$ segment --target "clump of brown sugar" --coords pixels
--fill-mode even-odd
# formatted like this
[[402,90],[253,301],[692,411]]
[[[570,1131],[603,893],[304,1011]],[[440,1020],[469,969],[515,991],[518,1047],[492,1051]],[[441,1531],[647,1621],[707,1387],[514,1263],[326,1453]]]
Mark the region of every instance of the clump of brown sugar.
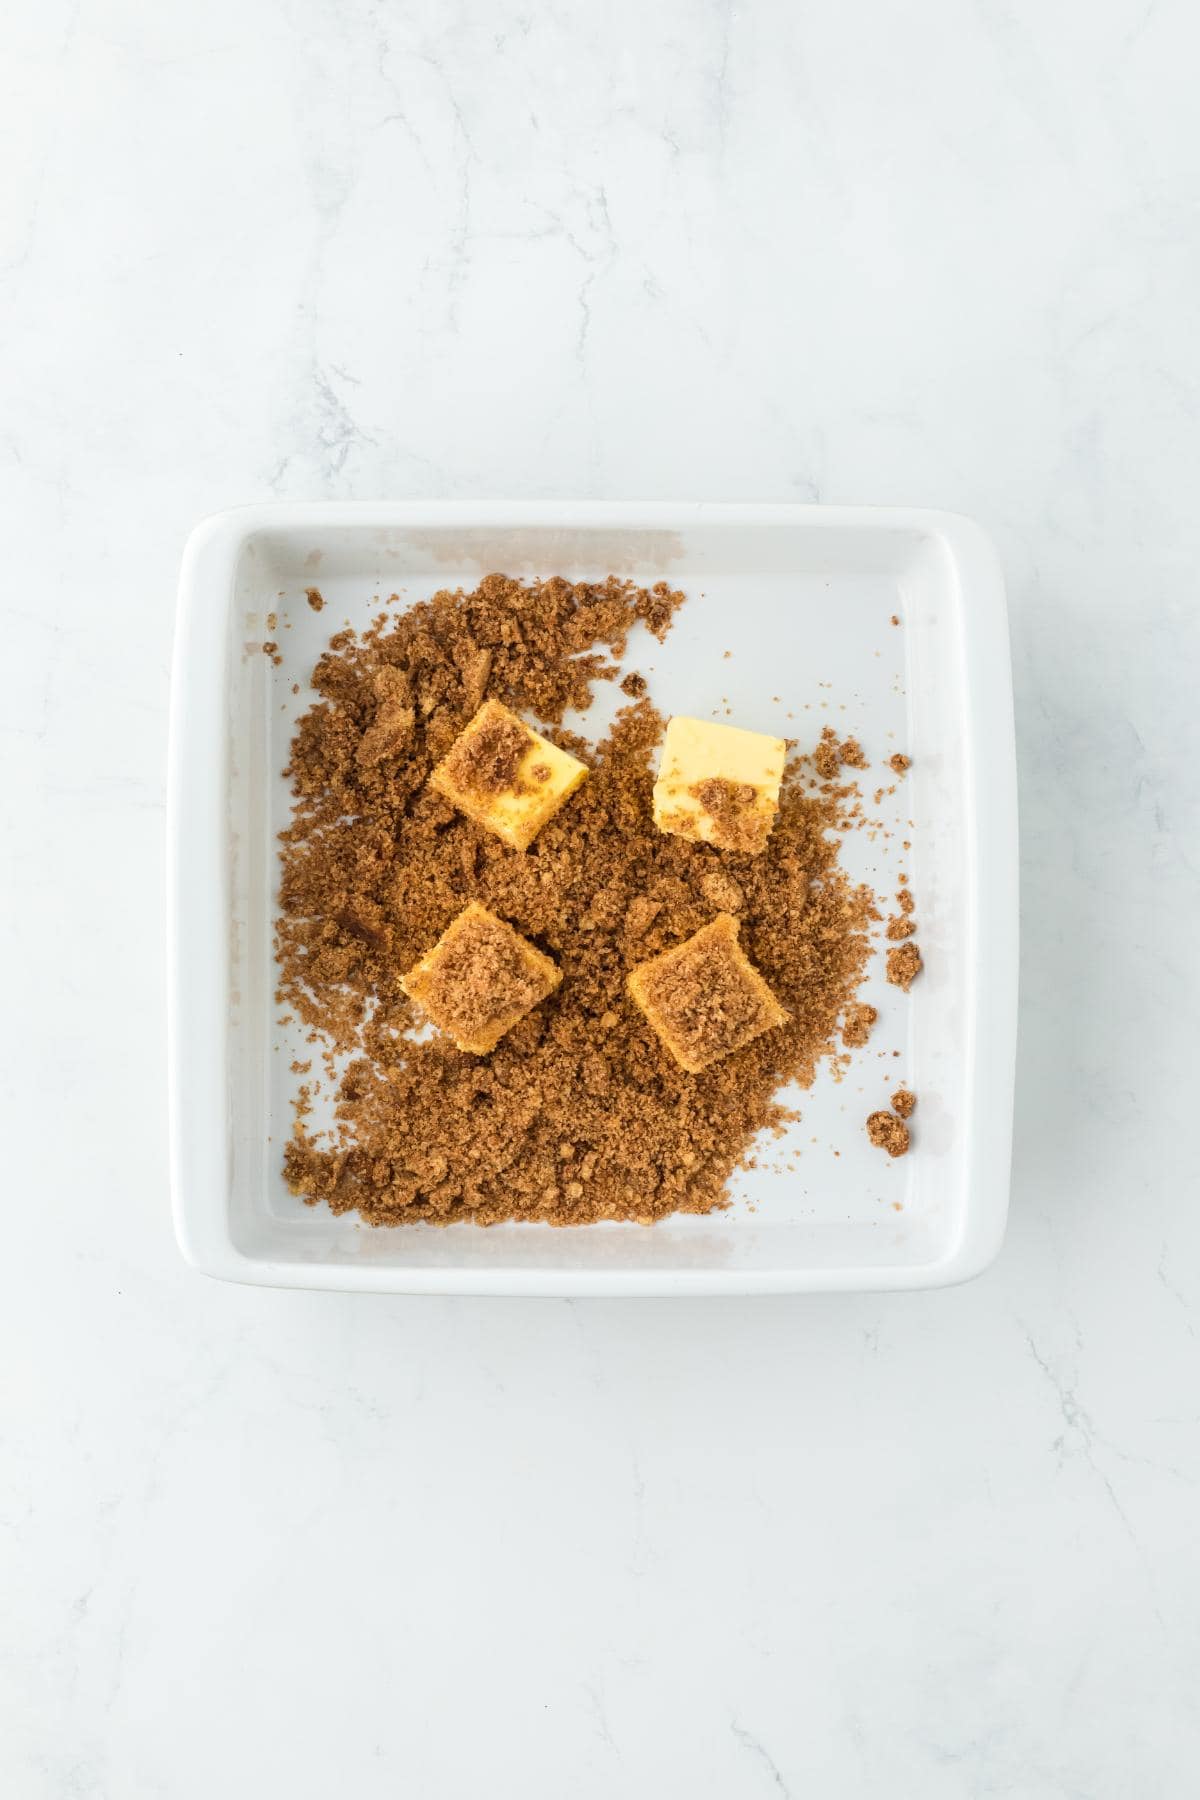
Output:
[[744,888],[723,868],[715,864],[712,868],[700,875],[698,885],[703,898],[718,912],[738,913],[745,904]]
[[[751,1156],[755,1134],[793,1116],[776,1094],[787,1081],[809,1086],[822,1059],[837,1054],[837,1028],[868,965],[875,898],[839,867],[835,799],[787,781],[770,840],[758,855],[723,852],[655,830],[651,762],[664,722],[645,696],[622,709],[608,736],[594,749],[560,727],[567,707],[586,707],[594,679],[614,676],[631,626],[641,619],[661,638],[683,597],[663,586],[648,591],[612,577],[604,583],[521,582],[494,574],[472,592],[449,592],[378,622],[362,638],[340,631],[312,674],[318,700],[299,722],[289,770],[295,809],[282,843],[278,998],[340,1061],[333,1125],[323,1134],[301,1116],[284,1161],[293,1191],[378,1224],[526,1219],[568,1224],[707,1211],[726,1204],[729,1178]],[[630,971],[736,907],[742,945],[789,1018],[698,1075],[678,1068],[625,992]],[[538,717],[561,748],[589,757],[590,777],[524,853],[512,851],[429,788],[428,775],[479,707],[478,676],[488,656],[487,695]],[[417,1017],[399,982],[474,899],[558,965],[562,985],[521,1019],[485,1058],[459,1052],[445,1036],[414,1036]],[[410,731],[394,716],[379,760],[358,755],[389,701],[413,709]]]
[[325,604],[323,596],[317,587],[308,587],[305,591],[305,596],[308,604],[314,612],[320,612]]
[[918,946],[910,941],[888,950],[886,960],[886,977],[889,982],[907,991],[922,967],[922,960]]
[[906,939],[912,936],[916,929],[916,925],[911,916],[899,915],[888,920],[886,927],[886,936],[889,940],[898,941]]
[[852,736],[840,741],[833,727],[826,726],[822,730],[819,742],[813,754],[813,761],[822,780],[836,780],[842,767],[866,768],[868,764],[865,753],[857,739]]
[[847,1007],[842,1028],[842,1043],[848,1048],[860,1048],[868,1042],[870,1030],[878,1018],[877,1008],[865,1003],[857,1003]]
[[813,760],[819,775],[826,780],[835,780],[841,768],[837,735],[831,726],[822,728],[820,739],[813,753]]
[[897,752],[889,757],[888,764],[896,774],[904,774],[911,766],[911,759],[903,753]]
[[268,639],[261,644],[262,653],[270,659],[274,666],[280,666],[283,659],[279,652],[279,647],[277,642]]
[[898,1157],[905,1154],[910,1146],[910,1134],[905,1124],[890,1111],[880,1110],[870,1114],[866,1122],[867,1133],[872,1144],[886,1150],[890,1157]]
[[372,677],[372,688],[377,704],[373,723],[363,736],[356,750],[356,761],[362,768],[371,768],[400,753],[415,729],[416,718],[409,682],[402,671],[385,665]]
[[910,1117],[916,1106],[916,1096],[909,1090],[902,1086],[891,1095],[891,1106],[893,1111],[903,1119]]

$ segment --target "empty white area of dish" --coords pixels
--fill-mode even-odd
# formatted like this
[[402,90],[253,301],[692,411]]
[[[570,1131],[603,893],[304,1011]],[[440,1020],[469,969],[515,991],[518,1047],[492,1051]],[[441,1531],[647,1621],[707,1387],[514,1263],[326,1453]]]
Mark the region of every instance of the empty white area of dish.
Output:
[[[417,531],[301,526],[255,532],[239,555],[226,649],[230,959],[228,974],[229,1239],[244,1258],[274,1263],[489,1272],[496,1269],[630,1272],[919,1269],[948,1261],[964,1224],[972,865],[965,774],[961,624],[953,561],[938,537],[909,529],[810,528],[792,521],[749,529],[730,520],[679,531],[498,527]],[[636,632],[625,665],[646,671],[657,706],[793,738],[807,752],[825,724],[859,739],[871,766],[846,774],[862,788],[864,813],[883,826],[841,833],[843,867],[874,888],[886,917],[903,869],[912,884],[925,969],[908,996],[885,982],[882,926],[862,998],[878,1007],[880,1021],[839,1082],[826,1063],[812,1089],[792,1095],[803,1117],[782,1137],[758,1145],[759,1167],[737,1176],[731,1209],[704,1217],[678,1216],[651,1227],[608,1225],[563,1230],[537,1225],[372,1228],[294,1199],[280,1176],[298,1081],[323,1083],[309,1126],[320,1128],[331,1097],[318,1050],[298,1023],[279,1025],[272,946],[278,870],[277,835],[291,815],[283,772],[296,719],[314,699],[308,677],[331,634],[348,623],[361,631],[396,592],[407,606],[446,586],[472,586],[491,569],[592,580],[617,571],[646,584],[663,578],[689,595],[664,645]],[[868,1143],[863,1123],[902,1080],[918,1094],[913,1155],[894,1161]],[[600,682],[592,710],[571,723],[596,739],[624,697]],[[886,760],[897,749],[913,756],[911,773],[897,779]],[[326,603],[314,612],[304,594],[315,585]],[[278,644],[278,667],[260,650],[265,638]],[[290,1072],[293,1060],[314,1065],[304,1078]]]

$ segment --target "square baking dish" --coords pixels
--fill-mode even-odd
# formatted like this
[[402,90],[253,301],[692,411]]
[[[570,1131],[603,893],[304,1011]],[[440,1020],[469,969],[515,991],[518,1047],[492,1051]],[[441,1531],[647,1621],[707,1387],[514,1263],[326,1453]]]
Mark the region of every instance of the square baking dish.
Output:
[[[339,503],[255,505],[209,518],[195,529],[183,557],[172,687],[168,828],[171,1163],[175,1230],[186,1259],[208,1274],[245,1283],[408,1292],[574,1295],[675,1295],[923,1288],[967,1279],[989,1264],[1002,1242],[1007,1211],[1017,990],[1017,834],[1010,664],[1002,577],[992,546],[977,525],[955,515],[913,510],[740,504]],[[924,971],[907,996],[882,982],[882,945],[862,996],[879,1007],[879,1024],[840,1082],[829,1067],[798,1099],[803,1119],[736,1181],[729,1211],[640,1225],[373,1228],[294,1199],[279,1170],[291,1124],[291,1060],[312,1050],[276,1018],[272,949],[277,833],[289,818],[282,773],[295,720],[310,702],[309,673],[333,630],[367,624],[393,593],[403,606],[495,570],[592,580],[613,572],[682,587],[690,596],[665,644],[631,640],[629,661],[650,673],[652,696],[663,711],[722,716],[811,745],[825,722],[859,737],[873,766],[863,784],[886,828],[846,834],[841,860],[889,905],[902,869],[914,888]],[[912,1153],[894,1161],[868,1143],[863,1120],[902,1079],[919,1094]],[[597,736],[619,698],[599,683],[595,708],[574,724]],[[880,765],[898,748],[914,760],[899,784]],[[318,613],[304,599],[314,585],[326,601]]]

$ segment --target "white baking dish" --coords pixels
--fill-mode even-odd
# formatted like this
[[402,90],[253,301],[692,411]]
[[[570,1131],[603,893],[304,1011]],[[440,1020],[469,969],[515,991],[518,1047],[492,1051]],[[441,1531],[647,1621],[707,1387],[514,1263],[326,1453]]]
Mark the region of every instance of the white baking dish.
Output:
[[[1002,577],[990,543],[972,522],[938,512],[772,505],[426,503],[259,505],[211,517],[193,532],[183,561],[173,679],[169,796],[172,1197],[180,1248],[198,1269],[240,1282],[371,1290],[567,1295],[732,1293],[917,1288],[962,1280],[984,1269],[1001,1245],[1007,1208],[1017,983],[1017,841],[1010,671]],[[295,716],[309,703],[308,674],[332,630],[366,623],[392,591],[409,602],[496,570],[590,578],[614,571],[684,587],[690,597],[666,643],[630,646],[662,709],[704,715],[727,704],[738,724],[813,741],[826,721],[858,734],[874,766],[862,779],[868,792],[891,779],[879,765],[896,748],[913,756],[912,773],[879,808],[893,835],[849,833],[842,859],[889,900],[902,867],[913,882],[925,969],[907,997],[875,976],[866,992],[882,1017],[840,1084],[827,1069],[801,1101],[804,1120],[739,1181],[730,1211],[638,1225],[371,1228],[293,1199],[280,1177],[293,1057],[312,1050],[276,1024],[272,956],[276,834],[289,812],[282,769]],[[902,1078],[919,1093],[912,1154],[895,1162],[868,1144],[862,1122]],[[315,583],[327,602],[318,615],[303,596]],[[279,645],[279,666],[260,652],[265,637]],[[612,711],[608,694],[584,730]]]

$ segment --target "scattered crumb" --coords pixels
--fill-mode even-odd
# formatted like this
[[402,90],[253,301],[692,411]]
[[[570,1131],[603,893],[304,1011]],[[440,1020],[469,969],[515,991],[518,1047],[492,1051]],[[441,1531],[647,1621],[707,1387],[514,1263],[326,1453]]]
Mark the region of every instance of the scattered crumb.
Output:
[[[305,589],[307,603],[314,612],[319,612],[323,609],[325,602],[320,590],[314,586]],[[390,598],[395,599],[396,595]]]
[[868,1041],[870,1030],[878,1018],[877,1009],[870,1004],[856,1003],[846,1009],[842,1029],[842,1043],[849,1048],[856,1048],[865,1045]]
[[851,736],[839,742],[837,734],[831,726],[822,728],[820,739],[813,753],[813,761],[820,776],[827,781],[835,779],[843,766],[864,768],[868,766],[866,757],[857,739]]
[[909,1118],[916,1107],[917,1102],[915,1094],[901,1085],[893,1094],[891,1098],[891,1104],[893,1111],[903,1119]]
[[277,615],[273,610],[267,614],[266,621],[266,627],[269,632],[274,632],[277,627]]
[[636,671],[630,671],[623,679],[620,684],[621,690],[628,696],[635,699],[644,696],[647,691],[647,683],[644,677]]
[[910,1147],[909,1131],[903,1122],[890,1112],[881,1110],[869,1114],[866,1123],[867,1133],[872,1144],[885,1150],[893,1158],[904,1155]]
[[269,640],[264,642],[261,647],[263,654],[268,657],[277,668],[282,662],[282,658],[279,652],[278,643]]
[[889,982],[907,991],[920,970],[923,961],[918,947],[914,942],[907,942],[887,951],[886,963],[886,977]]
[[813,760],[819,774],[823,779],[830,780],[837,778],[840,768],[837,734],[831,727],[826,726],[822,730],[819,742],[813,754]]
[[911,766],[911,759],[903,753],[897,752],[888,758],[888,763],[895,773],[903,775]]
[[892,614],[890,623],[894,626],[899,626],[901,622],[899,616],[895,614]]
[[911,916],[898,916],[888,920],[886,928],[886,935],[888,939],[894,941],[907,939],[913,935],[917,927]]

